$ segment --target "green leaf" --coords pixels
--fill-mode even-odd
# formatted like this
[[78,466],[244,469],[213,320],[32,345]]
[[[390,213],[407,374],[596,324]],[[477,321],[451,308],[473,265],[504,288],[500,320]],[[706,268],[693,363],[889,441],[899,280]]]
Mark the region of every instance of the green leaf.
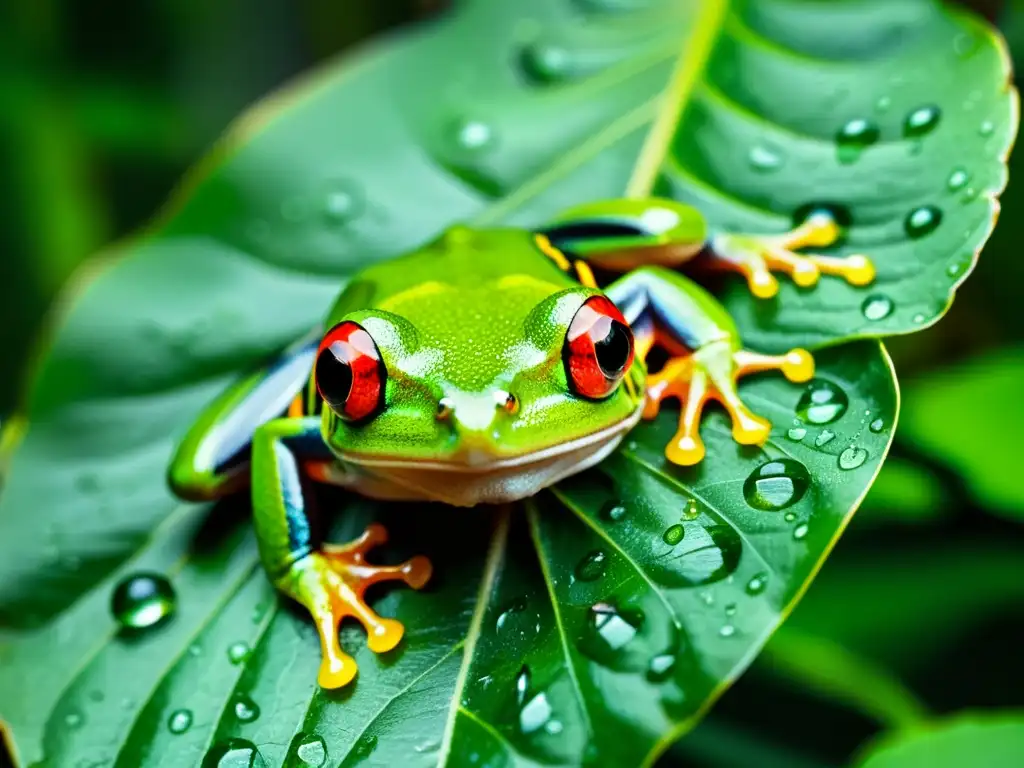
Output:
[[993,450],[993,446],[1008,444],[1024,433],[1024,413],[1019,406],[1020,384],[1024,377],[1024,349],[1008,348],[990,352],[961,364],[930,373],[908,384],[903,438],[918,450],[955,470],[963,479],[973,496],[992,510],[1017,520],[1024,520],[1024,485],[1020,480],[1020,463],[1016,451]]
[[973,768],[1012,768],[1020,764],[1021,756],[1024,752],[1024,711],[1003,711],[992,713],[962,714],[926,728],[911,730],[883,737],[870,747],[856,764],[862,768],[958,768],[969,765]]

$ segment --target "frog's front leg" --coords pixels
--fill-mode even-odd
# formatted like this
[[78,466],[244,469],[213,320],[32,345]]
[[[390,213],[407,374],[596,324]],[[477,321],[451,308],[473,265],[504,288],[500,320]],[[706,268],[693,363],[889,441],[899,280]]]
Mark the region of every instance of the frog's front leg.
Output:
[[780,370],[790,381],[801,382],[810,379],[814,370],[813,360],[806,350],[794,349],[783,355],[765,355],[741,349],[737,328],[723,307],[707,292],[681,275],[660,267],[642,267],[610,285],[605,292],[620,308],[634,330],[637,352],[645,358],[656,343],[673,355],[660,371],[648,377],[644,418],[656,417],[662,400],[676,398],[683,404],[678,430],[664,452],[672,463],[686,466],[697,464],[706,452],[698,432],[704,406],[710,400],[717,400],[725,407],[732,419],[734,440],[742,444],[762,444],[770,433],[770,423],[750,410],[740,397],[735,384],[740,377],[757,371]]
[[379,653],[393,649],[400,641],[405,630],[400,622],[378,616],[366,603],[363,595],[370,585],[384,581],[401,581],[418,590],[432,575],[428,558],[417,556],[397,566],[377,566],[366,562],[367,551],[386,541],[386,530],[378,524],[371,524],[357,540],[343,545],[322,544],[317,532],[302,479],[302,461],[320,462],[333,460],[321,439],[319,416],[271,420],[256,430],[252,444],[253,505],[256,532],[262,563],[277,589],[302,604],[311,613],[320,637],[323,656],[318,679],[323,688],[339,688],[352,680],[357,670],[355,661],[342,651],[338,639],[339,624],[347,615],[356,619],[367,629],[369,649]]

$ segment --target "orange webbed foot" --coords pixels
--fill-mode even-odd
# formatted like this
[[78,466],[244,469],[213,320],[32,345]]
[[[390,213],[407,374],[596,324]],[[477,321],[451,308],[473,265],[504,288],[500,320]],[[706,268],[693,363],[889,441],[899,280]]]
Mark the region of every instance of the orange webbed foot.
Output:
[[689,467],[701,462],[706,452],[699,434],[700,421],[705,404],[710,400],[716,400],[724,406],[732,419],[732,434],[736,442],[745,445],[762,445],[770,433],[771,423],[751,411],[739,396],[736,385],[739,378],[748,374],[768,370],[779,370],[792,382],[805,382],[813,376],[814,364],[811,355],[803,349],[794,349],[783,355],[765,355],[743,350],[734,350],[728,340],[710,343],[691,355],[671,358],[659,372],[649,376],[644,418],[650,419],[657,415],[662,399],[675,398],[683,403],[678,429],[665,450],[666,457],[673,463]]
[[839,227],[827,212],[816,212],[799,226],[781,235],[755,235],[719,234],[712,239],[709,259],[712,266],[738,272],[744,276],[753,295],[759,298],[771,298],[777,294],[779,287],[778,282],[772,272],[781,272],[788,275],[800,287],[815,286],[823,273],[838,276],[855,286],[866,286],[874,280],[875,270],[869,258],[862,254],[839,257],[808,253],[797,253],[796,249],[811,247],[826,247],[833,244],[839,236]]
[[404,634],[404,627],[400,621],[379,616],[365,603],[364,594],[371,585],[385,581],[401,581],[416,589],[423,587],[431,577],[432,567],[427,557],[417,556],[399,565],[387,566],[369,564],[365,558],[368,550],[387,541],[387,533],[383,526],[375,523],[369,526],[358,539],[343,545],[324,545],[320,552],[316,552],[295,563],[281,588],[305,606],[313,617],[321,640],[322,660],[318,680],[322,687],[331,689],[343,687],[353,679],[357,671],[356,661],[341,650],[338,640],[338,630],[341,620],[347,616],[356,618],[368,632],[368,647],[377,654],[396,648]]

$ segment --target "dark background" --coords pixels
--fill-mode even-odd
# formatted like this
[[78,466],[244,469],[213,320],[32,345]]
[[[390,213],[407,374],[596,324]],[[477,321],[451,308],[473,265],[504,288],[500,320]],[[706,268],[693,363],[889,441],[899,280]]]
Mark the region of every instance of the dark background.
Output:
[[[32,351],[44,334],[46,314],[82,259],[137,229],[151,217],[182,174],[243,108],[288,78],[378,32],[440,11],[441,0],[207,0],[132,2],[125,0],[10,0],[0,7],[0,353],[0,419],[16,410]],[[907,686],[934,713],[1023,705],[1024,565],[1014,583],[993,565],[993,553],[1024,552],[1024,490],[995,500],[978,490],[973,473],[987,466],[1019,466],[1017,480],[1024,489],[1020,442],[1021,405],[998,395],[981,399],[965,388],[963,397],[937,402],[918,421],[963,425],[964,414],[989,412],[970,433],[972,462],[953,461],[933,446],[923,446],[913,430],[898,433],[891,460],[868,500],[790,624],[858,654]],[[844,701],[843,686],[791,671],[772,646],[716,707],[712,716],[665,759],[665,765],[844,765],[862,742],[879,732],[879,724]],[[909,411],[915,396],[959,377],[1024,384],[1022,291],[1024,260],[1017,244],[1024,225],[1024,183],[1012,182],[1003,197],[1003,217],[976,270],[947,316],[934,328],[890,343]],[[968,4],[1001,26],[1019,63],[1024,65],[1024,4],[980,0]],[[911,613],[901,622],[878,618],[894,600]]]

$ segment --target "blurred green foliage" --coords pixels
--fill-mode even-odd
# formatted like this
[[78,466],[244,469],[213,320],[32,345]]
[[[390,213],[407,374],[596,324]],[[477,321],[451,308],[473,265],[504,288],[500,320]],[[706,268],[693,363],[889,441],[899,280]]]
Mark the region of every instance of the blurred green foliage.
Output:
[[[1022,714],[962,717],[919,729],[935,715],[1023,706],[1019,639],[1024,631],[1024,583],[1019,576],[1024,534],[1024,481],[1018,468],[1024,412],[1019,393],[1024,380],[1024,314],[1019,310],[1024,269],[1017,244],[1024,233],[1024,181],[1024,155],[1013,156],[1000,224],[950,313],[932,329],[888,343],[904,383],[904,414],[891,460],[855,521],[795,614],[748,673],[726,694],[709,719],[665,758],[664,765],[839,766],[864,758],[868,768],[958,765],[1011,765],[1000,757],[1022,755]],[[0,416],[13,412],[32,348],[60,290],[85,257],[144,225],[186,169],[245,105],[286,79],[376,31],[430,12],[431,5],[413,0],[248,0],[73,3],[69,0],[6,3],[0,14],[0,185],[7,212],[0,225]],[[1003,28],[1018,67],[1024,66],[1024,3],[971,2]]]

